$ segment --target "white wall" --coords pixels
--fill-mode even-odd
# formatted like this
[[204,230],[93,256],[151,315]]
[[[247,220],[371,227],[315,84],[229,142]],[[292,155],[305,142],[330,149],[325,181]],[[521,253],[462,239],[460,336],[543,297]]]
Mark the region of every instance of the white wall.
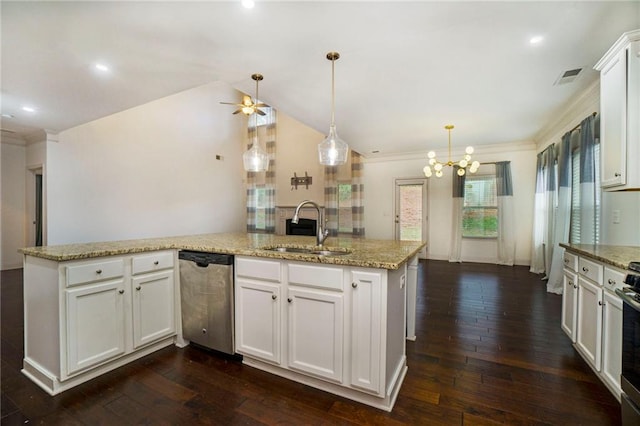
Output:
[[230,114],[228,109],[219,105],[218,101],[238,98],[238,93],[225,84],[212,83],[145,104],[59,133],[58,142],[47,144],[47,162],[48,245],[217,232],[239,231],[244,229],[245,217],[241,154],[246,140],[246,120]]
[[[368,238],[394,239],[394,201],[395,179],[404,178],[424,178],[422,170],[427,160],[426,153],[422,155],[411,155],[388,158],[366,160],[364,167],[365,203],[365,231]],[[473,158],[482,162],[511,161],[516,219],[516,264],[529,264],[530,258],[532,218],[535,177],[535,145],[527,143],[517,143],[501,146],[478,146]],[[452,205],[451,201],[452,183],[451,174],[448,169],[442,178],[431,177],[428,181],[428,237],[427,256],[431,259],[448,259],[450,250]],[[463,261],[486,262],[495,262],[497,256],[495,240],[464,239],[462,253]],[[453,151],[452,156],[462,155],[462,152]]]
[[16,251],[25,245],[25,157],[26,149],[24,145],[4,141],[0,144],[1,170],[1,244],[1,270],[18,268],[22,267],[22,255]]

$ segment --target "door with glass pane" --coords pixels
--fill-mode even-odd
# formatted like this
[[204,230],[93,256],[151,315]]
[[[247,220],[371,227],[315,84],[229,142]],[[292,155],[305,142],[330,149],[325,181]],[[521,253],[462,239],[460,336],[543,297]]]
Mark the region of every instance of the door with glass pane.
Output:
[[[399,240],[414,241],[427,241],[427,186],[426,179],[396,179],[395,186],[395,239]],[[420,258],[426,258],[426,247],[420,252]]]

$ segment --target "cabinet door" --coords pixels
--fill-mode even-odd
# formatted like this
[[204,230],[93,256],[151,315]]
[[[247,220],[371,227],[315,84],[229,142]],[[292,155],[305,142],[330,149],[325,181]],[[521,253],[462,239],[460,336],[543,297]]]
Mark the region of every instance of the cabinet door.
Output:
[[622,301],[618,296],[608,291],[604,291],[603,318],[602,367],[601,373],[604,380],[608,383],[610,387],[616,391],[618,397],[620,396],[621,390],[620,378],[621,374],[622,350]]
[[251,281],[237,280],[235,284],[235,310],[236,352],[277,364],[281,364],[280,347],[281,343],[280,330],[280,285]]
[[340,383],[343,381],[343,297],[342,293],[314,290],[288,288],[288,364],[289,368]]
[[133,327],[134,349],[171,335],[176,332],[175,319],[175,283],[173,270],[142,275],[132,278],[133,312]]
[[125,288],[123,279],[119,279],[96,284],[83,286],[66,290],[66,320],[67,334],[66,339],[67,361],[67,376],[121,355],[125,353]]
[[352,276],[351,317],[351,371],[350,385],[359,388],[377,393],[383,392],[381,376],[381,351],[382,321],[381,314],[382,310],[381,303],[381,278],[380,274],[361,272],[353,272]]
[[576,347],[582,354],[585,359],[594,367],[596,371],[600,371],[601,367],[602,305],[603,289],[588,281],[579,276],[578,281],[578,292],[577,296],[578,300],[577,327]]
[[562,328],[574,344],[576,341],[576,332],[575,328],[577,317],[577,289],[578,287],[576,274],[566,270],[565,269],[563,277],[563,287],[562,310]]
[[601,118],[600,122],[601,140],[601,187],[608,187],[626,184],[627,126],[627,50],[623,49],[601,72]]

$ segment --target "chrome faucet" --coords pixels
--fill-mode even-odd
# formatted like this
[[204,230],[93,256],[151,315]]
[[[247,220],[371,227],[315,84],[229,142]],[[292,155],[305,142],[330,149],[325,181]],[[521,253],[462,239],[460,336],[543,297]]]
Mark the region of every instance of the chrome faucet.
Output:
[[324,228],[325,221],[324,219],[324,215],[316,202],[309,200],[304,200],[297,206],[294,215],[292,219],[292,223],[298,224],[299,220],[299,212],[302,207],[307,204],[311,204],[317,210],[318,214],[318,220],[316,224],[317,245],[321,247],[328,236],[329,230]]

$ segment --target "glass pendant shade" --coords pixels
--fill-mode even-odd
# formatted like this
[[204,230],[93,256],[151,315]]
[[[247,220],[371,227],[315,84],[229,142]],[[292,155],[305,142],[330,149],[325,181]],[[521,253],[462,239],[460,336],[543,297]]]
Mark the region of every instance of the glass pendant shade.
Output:
[[255,172],[267,171],[269,161],[267,153],[259,147],[255,141],[254,142],[251,148],[243,154],[243,159],[244,167],[246,171]]
[[318,146],[319,161],[322,165],[333,166],[345,164],[347,162],[348,146],[343,140],[338,137],[336,130],[335,125],[331,125],[329,135]]

